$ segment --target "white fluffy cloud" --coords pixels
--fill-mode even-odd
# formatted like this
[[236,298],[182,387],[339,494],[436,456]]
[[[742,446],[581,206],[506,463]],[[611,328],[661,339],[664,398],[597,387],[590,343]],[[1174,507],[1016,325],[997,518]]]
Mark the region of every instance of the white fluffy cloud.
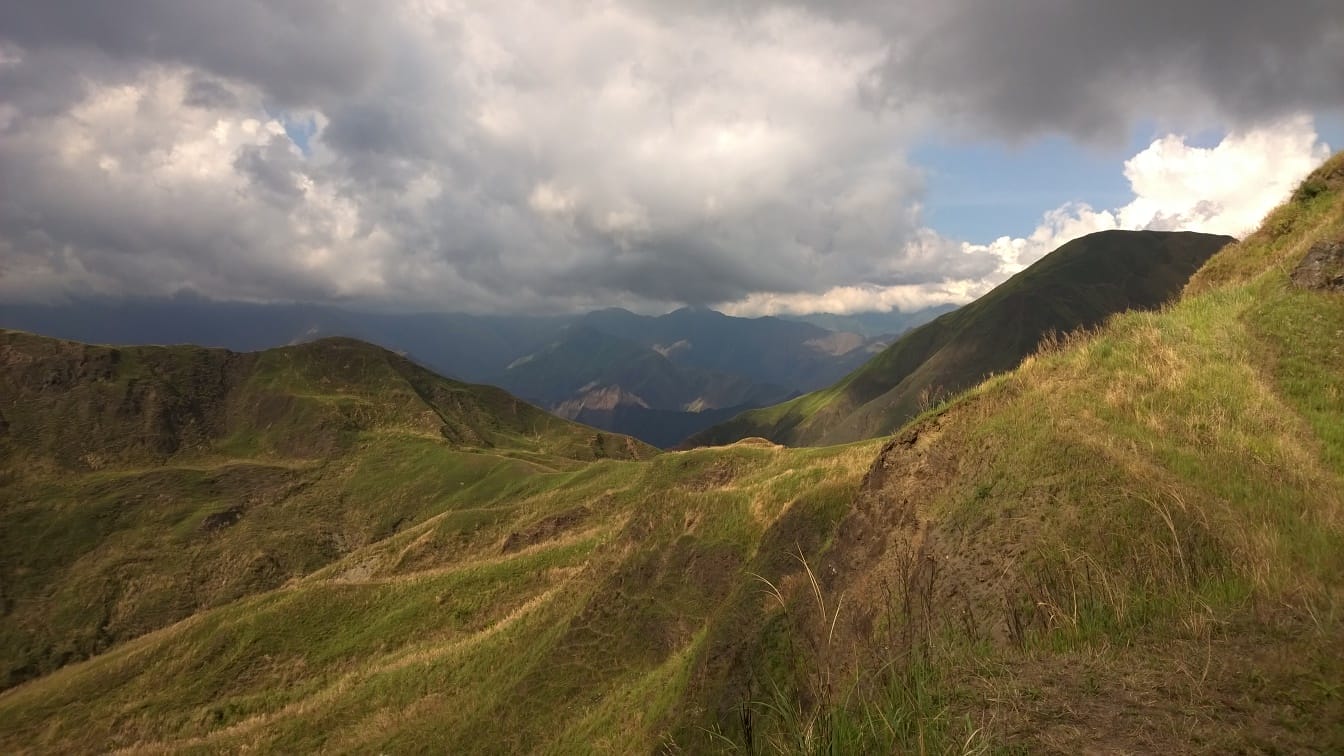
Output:
[[1170,135],[1158,140],[1125,162],[1123,171],[1135,196],[1126,206],[1100,211],[1078,202],[1047,211],[1038,227],[1027,237],[1001,237],[987,244],[960,243],[925,230],[907,247],[937,250],[936,255],[989,256],[999,263],[987,276],[910,286],[841,286],[819,293],[756,293],[722,307],[733,314],[752,315],[825,311],[843,313],[896,309],[907,310],[936,304],[969,302],[1066,242],[1094,232],[1113,229],[1193,231],[1241,236],[1253,230],[1270,210],[1285,200],[1302,179],[1330,154],[1330,147],[1319,140],[1311,118],[1301,116],[1241,133],[1231,133],[1211,148],[1190,146],[1184,136]]
[[94,292],[119,296],[169,293],[186,288],[243,299],[266,299],[303,294],[321,297],[387,293],[377,261],[389,251],[389,239],[376,228],[362,228],[358,204],[316,173],[277,119],[267,116],[258,93],[246,87],[214,83],[216,96],[227,96],[231,106],[194,107],[187,105],[199,83],[185,70],[152,69],[126,82],[92,88],[66,111],[7,130],[0,161],[16,175],[28,177],[19,196],[11,196],[0,210],[4,266],[0,270],[0,297],[13,301],[67,292]]
[[1330,147],[1320,141],[1310,117],[1301,116],[1242,133],[1231,133],[1212,148],[1189,146],[1185,137],[1172,134],[1156,141],[1124,163],[1124,171],[1135,197],[1130,203],[1112,210],[1096,210],[1084,204],[1067,205],[1046,213],[1041,225],[1027,238],[1001,238],[983,247],[1004,261],[1002,273],[1014,273],[1066,242],[1092,232],[1111,229],[1193,231],[1241,236],[1255,229],[1266,214],[1286,199],[1299,182],[1330,154]]

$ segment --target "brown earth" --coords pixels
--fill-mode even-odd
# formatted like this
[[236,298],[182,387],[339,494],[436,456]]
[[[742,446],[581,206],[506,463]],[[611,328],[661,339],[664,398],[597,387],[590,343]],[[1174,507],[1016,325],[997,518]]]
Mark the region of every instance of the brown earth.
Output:
[[512,553],[544,541],[550,540],[584,522],[592,512],[586,507],[580,506],[546,517],[519,531],[510,532],[501,546],[501,553]]

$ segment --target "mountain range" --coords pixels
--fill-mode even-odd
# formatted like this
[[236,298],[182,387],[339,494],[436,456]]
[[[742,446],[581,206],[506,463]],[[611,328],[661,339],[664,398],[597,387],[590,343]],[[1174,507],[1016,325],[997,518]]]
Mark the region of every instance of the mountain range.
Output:
[[[353,547],[382,540],[464,492],[453,486],[507,485],[529,471],[573,468],[583,460],[649,457],[655,450],[639,442],[562,421],[493,387],[466,385],[440,377],[406,359],[363,342],[334,338],[250,354],[191,346],[103,348],[8,331],[0,332],[0,445],[4,462],[3,602],[5,618],[0,673],[11,685],[211,607],[318,569]],[[59,617],[64,633],[49,634],[48,618]],[[49,481],[36,489],[22,484],[35,478]]]
[[[661,316],[642,316],[618,308],[571,316],[481,316],[449,313],[401,314],[356,312],[329,306],[220,302],[186,295],[162,300],[88,300],[55,305],[0,304],[0,326],[86,342],[109,344],[196,344],[248,352],[336,335],[357,338],[396,350],[447,376],[500,386],[541,407],[602,428],[633,435],[665,447],[744,409],[766,405],[828,385],[860,364],[894,337],[831,331],[808,323],[772,318],[735,318],[702,308],[686,308]],[[887,317],[893,325],[915,324],[936,316],[944,307]]]

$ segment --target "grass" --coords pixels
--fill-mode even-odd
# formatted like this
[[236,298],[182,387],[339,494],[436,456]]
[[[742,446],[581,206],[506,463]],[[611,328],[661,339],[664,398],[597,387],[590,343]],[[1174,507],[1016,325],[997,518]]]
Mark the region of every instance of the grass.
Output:
[[[314,523],[343,534],[344,546],[331,562],[248,597],[190,610],[188,619],[115,646],[88,662],[71,664],[0,696],[8,725],[0,735],[7,749],[80,750],[80,743],[153,750],[256,746],[279,750],[467,748],[465,737],[491,736],[503,747],[533,748],[553,738],[560,750],[577,749],[596,732],[613,752],[656,740],[680,710],[680,689],[690,687],[721,597],[734,587],[733,574],[783,512],[820,505],[837,518],[876,446],[797,451],[743,446],[724,454],[700,452],[661,456],[649,462],[600,461],[577,469],[553,469],[491,451],[458,450],[440,439],[380,431],[361,434],[347,455],[296,473],[305,484],[263,528],[280,530],[283,522]],[[134,475],[108,471],[90,477],[140,480]],[[68,497],[68,490],[55,485],[42,500]],[[628,723],[631,705],[641,705],[638,725]],[[157,568],[172,576],[180,567],[165,563]],[[513,537],[523,545],[502,553]],[[148,534],[163,523],[141,523]],[[555,708],[555,700],[583,708]],[[251,511],[234,528],[248,527]],[[74,729],[50,729],[57,720]]]
[[[995,663],[1011,664],[1017,678],[1032,676],[1016,660],[1029,655],[1068,681],[1026,701],[1015,692],[1016,720],[991,727],[997,709],[964,704],[952,710],[972,716],[990,739],[1011,736],[1040,748],[1074,749],[1094,740],[1054,741],[1041,724],[1063,696],[1138,672],[1141,652],[1187,670],[1191,647],[1208,661],[1189,693],[1193,732],[1225,747],[1250,740],[1316,748],[1344,742],[1334,722],[1340,706],[1329,693],[1344,677],[1344,667],[1328,649],[1343,640],[1344,470],[1341,439],[1344,381],[1338,338],[1344,331],[1344,301],[1331,295],[1297,291],[1287,282],[1294,256],[1321,238],[1337,238],[1344,229],[1344,198],[1335,190],[1309,193],[1270,218],[1293,217],[1290,228],[1257,235],[1211,260],[1218,284],[1202,273],[1183,300],[1159,312],[1123,314],[1094,332],[1058,340],[1008,375],[987,383],[914,423],[881,464],[903,472],[884,487],[892,504],[910,493],[924,568],[910,578],[898,539],[882,556],[853,567],[858,544],[838,543],[833,558],[850,601],[897,605],[897,617],[909,617],[909,604],[883,598],[914,582],[925,596],[920,637],[953,635],[964,642],[938,645],[937,668],[962,671],[947,684],[955,689],[984,688],[974,677],[979,644],[991,643]],[[1116,746],[1146,750],[1181,743],[1181,731],[1123,722],[1141,718],[1139,702],[1123,699],[1108,707],[1067,713],[1068,720],[1094,737],[1124,725],[1134,730],[1110,733]],[[1265,690],[1293,689],[1295,712],[1221,730],[1215,715],[1249,670],[1274,681]],[[1091,681],[1072,679],[1069,659],[1088,658]],[[882,632],[849,626],[853,646]],[[1246,643],[1262,643],[1272,653],[1248,654]],[[1244,268],[1248,259],[1267,266],[1252,276]],[[1299,663],[1302,658],[1323,659],[1314,670]],[[881,663],[876,652],[855,667]]]

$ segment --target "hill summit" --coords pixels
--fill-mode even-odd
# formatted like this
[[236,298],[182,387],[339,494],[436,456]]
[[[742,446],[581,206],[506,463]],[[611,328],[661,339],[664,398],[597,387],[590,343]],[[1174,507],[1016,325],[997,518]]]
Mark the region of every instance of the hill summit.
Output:
[[997,373],[1012,369],[1048,336],[1092,327],[1119,311],[1157,308],[1176,296],[1192,274],[1219,249],[1234,241],[1231,237],[1196,233],[1116,230],[1095,233],[1067,243],[974,302],[912,330],[835,385],[773,406],[749,411],[687,439],[685,446],[724,444],[743,437],[760,436],[789,445],[840,443],[890,434],[921,411]]

